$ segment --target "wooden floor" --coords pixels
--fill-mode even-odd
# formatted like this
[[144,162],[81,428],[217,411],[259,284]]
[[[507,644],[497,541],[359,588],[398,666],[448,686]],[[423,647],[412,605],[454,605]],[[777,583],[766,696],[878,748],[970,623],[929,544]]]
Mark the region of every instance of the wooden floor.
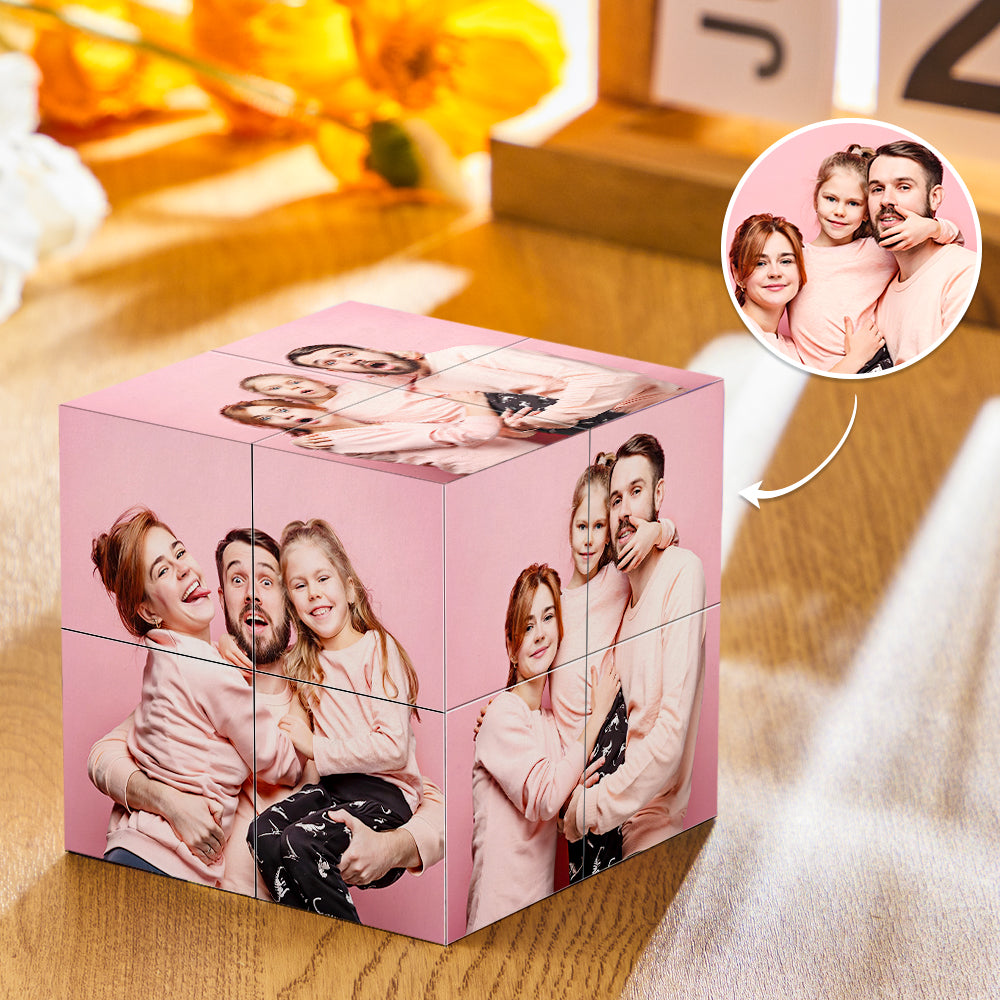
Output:
[[[9,414],[0,431],[0,551],[8,585],[0,590],[0,753],[7,784],[0,824],[0,996],[90,998],[522,997],[783,996],[986,996],[998,971],[1000,864],[996,857],[1000,690],[1000,516],[945,517],[967,501],[946,479],[983,404],[1000,390],[1000,337],[984,328],[962,327],[930,358],[907,371],[859,386],[811,378],[762,476],[767,489],[792,483],[819,464],[843,434],[855,389],[860,403],[855,429],[836,460],[809,485],[744,516],[723,576],[720,817],[608,874],[473,935],[448,949],[63,854],[57,443],[56,404],[353,296],[439,317],[681,366],[722,333],[739,327],[717,266],[506,223],[436,205],[382,206],[370,196],[336,197],[306,150],[232,148],[224,138],[180,131],[140,143],[110,138],[84,150],[112,199],[112,216],[80,257],[47,262],[28,285],[22,310],[0,328],[0,398]],[[984,488],[1000,483],[1000,437],[978,454]],[[960,616],[934,617],[971,580],[985,580]],[[909,615],[892,612],[900,573],[909,573]],[[926,531],[921,524],[939,494],[950,503]],[[944,544],[940,575],[918,558]],[[726,419],[753,419],[751,408]]]

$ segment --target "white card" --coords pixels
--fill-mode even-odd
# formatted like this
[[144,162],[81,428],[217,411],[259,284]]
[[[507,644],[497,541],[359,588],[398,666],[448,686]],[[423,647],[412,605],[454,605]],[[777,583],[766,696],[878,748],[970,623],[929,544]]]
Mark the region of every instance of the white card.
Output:
[[836,26],[836,0],[661,0],[657,14],[651,87],[653,100],[709,111],[738,114],[797,124],[828,118],[832,106]]
[[877,116],[910,129],[951,155],[962,154],[991,158],[1000,157],[1000,4],[994,0],[964,0],[960,3],[941,4],[938,0],[882,0],[878,101]]

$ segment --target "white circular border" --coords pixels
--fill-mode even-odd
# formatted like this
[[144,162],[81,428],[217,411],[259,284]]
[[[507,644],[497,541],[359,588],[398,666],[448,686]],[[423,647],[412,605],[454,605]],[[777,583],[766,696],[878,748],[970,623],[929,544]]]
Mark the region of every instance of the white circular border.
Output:
[[[947,340],[964,317],[978,286],[982,261],[982,236],[978,210],[962,177],[949,161],[932,145],[916,134],[898,126],[875,119],[846,117],[825,120],[801,127],[789,133],[763,151],[746,170],[732,194],[724,218],[721,236],[721,257],[724,280],[731,300],[749,332],[774,356],[798,370],[828,378],[845,380],[870,379],[893,374],[925,359]],[[908,138],[928,148],[938,157],[957,183],[970,208],[975,227],[977,245],[975,273],[970,292],[958,318],[933,345],[921,354],[902,364],[869,373],[836,373],[813,368],[801,362],[794,361],[773,347],[766,339],[751,328],[735,296],[729,262],[729,250],[726,240],[733,208],[744,185],[758,167],[777,149],[802,134],[832,125],[847,125],[851,124],[881,127],[898,134],[900,138]]]

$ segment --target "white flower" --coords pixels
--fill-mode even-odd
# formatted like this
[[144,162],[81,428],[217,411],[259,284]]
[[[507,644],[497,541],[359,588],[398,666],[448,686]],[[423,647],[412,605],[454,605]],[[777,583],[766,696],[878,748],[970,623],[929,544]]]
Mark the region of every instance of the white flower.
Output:
[[0,323],[19,307],[24,283],[42,256],[56,251],[71,252],[79,249],[97,228],[109,209],[103,189],[75,152],[34,131],[37,126],[37,70],[31,60],[19,53],[0,54]]

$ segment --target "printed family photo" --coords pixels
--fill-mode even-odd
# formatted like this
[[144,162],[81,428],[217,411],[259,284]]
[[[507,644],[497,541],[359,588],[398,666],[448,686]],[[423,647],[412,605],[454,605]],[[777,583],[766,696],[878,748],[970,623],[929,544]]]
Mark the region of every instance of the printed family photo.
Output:
[[925,142],[899,129],[869,121],[849,119],[817,124],[791,134],[762,155],[746,174],[730,203],[723,235],[724,268],[732,295],[749,330],[772,351],[809,371],[841,377],[883,373],[923,357],[943,340],[961,319],[975,290],[981,258],[978,216],[963,183],[947,162]]

